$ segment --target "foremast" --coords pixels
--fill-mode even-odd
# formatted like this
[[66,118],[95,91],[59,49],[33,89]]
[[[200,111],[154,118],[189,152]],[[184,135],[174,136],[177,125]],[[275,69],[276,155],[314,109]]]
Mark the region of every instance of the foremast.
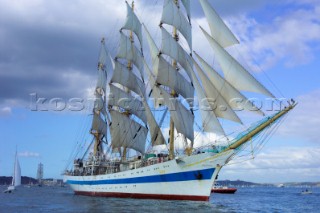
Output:
[[[190,64],[189,55],[179,42],[180,38],[179,33],[182,35],[188,45],[191,53],[192,49],[192,41],[190,15],[190,1],[182,1],[182,3],[185,8],[188,18],[188,20],[180,9],[179,0],[165,0],[164,3],[160,25],[162,36],[162,44],[160,52],[148,32],[147,32],[151,55],[152,55],[154,80],[155,86],[152,90],[154,93],[154,98],[163,98],[165,104],[170,111],[169,147],[169,155],[170,159],[174,159],[175,155],[175,130],[182,135],[185,145],[188,146],[188,138],[190,141],[190,145],[192,148],[194,137],[194,128],[193,130],[194,116],[192,109],[187,108],[188,106],[193,107],[193,103],[194,91],[190,74],[190,70],[192,70],[192,65]],[[171,35],[163,25],[165,24],[172,28],[172,33]],[[186,101],[187,105],[182,104],[181,99],[183,97]],[[187,74],[187,76],[182,75],[180,71],[184,70]],[[165,60],[165,56],[169,56],[169,61]]]

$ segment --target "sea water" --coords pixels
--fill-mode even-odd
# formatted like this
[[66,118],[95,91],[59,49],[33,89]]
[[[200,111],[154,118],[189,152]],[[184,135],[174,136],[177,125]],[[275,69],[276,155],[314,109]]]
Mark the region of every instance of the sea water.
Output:
[[145,213],[150,212],[208,212],[212,213],[217,212],[267,212],[277,212],[281,213],[286,212],[306,212],[311,213],[316,212],[320,212],[320,188],[312,188],[313,194],[303,195],[300,193],[305,188],[287,188],[265,187],[239,188],[235,194],[211,194],[210,202],[180,201],[148,200],[140,199],[128,199],[76,196],[69,187],[53,187],[45,186],[41,187],[35,186],[29,188],[21,186],[14,192],[10,194],[1,193],[7,188],[0,186],[0,213],[50,212],[59,213],[74,212],[78,213],[113,212],[141,212]]

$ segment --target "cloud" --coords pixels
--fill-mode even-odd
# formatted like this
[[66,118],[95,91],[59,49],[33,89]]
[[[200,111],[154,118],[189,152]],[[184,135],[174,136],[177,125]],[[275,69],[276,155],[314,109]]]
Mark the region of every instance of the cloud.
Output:
[[286,66],[293,66],[301,64],[305,64],[311,61],[315,58],[315,51],[319,50],[320,34],[320,23],[318,19],[320,15],[320,5],[311,1],[305,1],[303,2],[309,6],[294,9],[290,7],[280,16],[275,17],[269,22],[261,22],[245,14],[235,17],[229,17],[228,22],[231,26],[231,27],[239,37],[241,42],[240,46],[229,49],[233,53],[239,54],[238,49],[241,49],[241,54],[244,59],[243,61],[247,61],[249,67],[256,71],[264,70],[272,67],[279,62],[284,62]]
[[40,154],[35,152],[25,151],[23,152],[18,153],[18,156],[22,157],[31,158],[39,158],[40,156]]
[[248,155],[246,158],[236,158],[230,162],[228,166],[224,167],[221,174],[222,178],[231,178],[250,180],[257,180],[261,182],[276,182],[280,180],[285,182],[290,181],[314,181],[319,180],[320,168],[320,157],[318,154],[320,151],[320,147],[287,147],[283,148],[270,148],[258,154],[254,159],[250,159]]
[[320,119],[319,113],[320,105],[320,90],[317,90],[301,96],[297,98],[298,104],[296,108],[291,112],[289,114],[288,118],[285,122],[285,125],[280,126],[278,133],[283,136],[298,137],[302,139],[307,139],[309,142],[320,143],[320,131],[319,133]]
[[0,109],[0,117],[5,116],[6,116],[10,115],[12,110],[11,111],[11,107],[3,107],[1,108]]
[[[118,31],[123,23],[126,15],[125,5],[114,0],[106,2],[97,0],[88,2],[77,0],[71,2],[59,1],[32,0],[25,2],[16,0],[12,1],[0,0],[0,83],[2,87],[0,94],[0,105],[21,106],[28,107],[30,100],[30,94],[35,92],[46,98],[57,97],[64,98],[77,97],[81,98],[87,95],[86,91],[93,86],[96,75],[96,70],[100,38],[105,34],[108,48],[114,57],[119,41]],[[290,66],[290,61],[305,63],[314,55],[308,44],[313,41],[317,42],[320,34],[318,28],[319,23],[315,20],[320,11],[318,7],[304,7],[298,10],[292,10],[280,17],[275,18],[270,24],[262,24],[245,14],[267,4],[273,4],[277,1],[260,0],[256,1],[247,0],[240,2],[232,0],[231,4],[221,1],[213,3],[219,13],[226,17],[231,26],[241,38],[246,58],[259,62],[263,59],[262,67],[269,67],[284,58]],[[157,2],[144,1],[140,4],[136,4],[136,10],[138,15],[145,23],[157,41],[161,40],[158,25],[160,18],[162,5],[161,1]],[[197,1],[192,1],[194,17],[199,17],[197,22],[204,23],[203,11]],[[195,30],[194,41],[200,50],[206,50],[208,45],[201,35]],[[305,0],[304,4],[316,4],[317,1]],[[146,41],[143,46],[148,49]],[[197,29],[196,23],[192,29]],[[283,45],[282,38],[286,38]],[[243,14],[240,19],[239,14]],[[201,55],[211,55],[206,53]]]
[[[96,70],[100,38],[107,34],[107,43],[110,49],[114,52],[118,39],[112,39],[120,26],[119,18],[125,18],[125,4],[120,4],[116,1],[108,1],[108,4],[102,1],[88,2],[76,0],[71,2],[57,1],[32,0],[27,2],[19,1],[9,1],[0,0],[0,80],[1,87],[0,96],[1,104],[14,104],[27,106],[29,103],[29,94],[35,92],[47,98],[56,97],[64,98],[75,97],[82,97],[86,88],[90,87],[97,74]],[[112,12],[113,16],[109,16]]]

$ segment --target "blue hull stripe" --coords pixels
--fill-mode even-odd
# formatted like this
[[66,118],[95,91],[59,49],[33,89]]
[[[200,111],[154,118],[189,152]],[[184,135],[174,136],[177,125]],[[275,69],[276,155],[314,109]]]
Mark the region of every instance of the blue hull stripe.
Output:
[[209,169],[192,171],[176,173],[166,174],[160,175],[156,175],[140,177],[131,178],[117,179],[96,180],[88,181],[68,180],[67,182],[68,184],[87,185],[92,185],[113,184],[131,184],[148,183],[169,182],[185,181],[200,180],[206,180],[211,179],[215,169],[213,168]]

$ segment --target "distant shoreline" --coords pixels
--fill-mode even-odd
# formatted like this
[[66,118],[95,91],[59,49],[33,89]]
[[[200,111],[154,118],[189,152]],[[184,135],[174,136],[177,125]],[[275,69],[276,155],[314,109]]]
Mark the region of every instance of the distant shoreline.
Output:
[[[240,180],[221,180],[217,181],[218,184],[224,186],[244,187],[248,187],[263,186],[268,187],[277,186],[281,184],[285,187],[314,187],[320,187],[320,182],[297,182],[269,183],[257,183]],[[22,180],[21,181],[22,185],[34,184],[38,184],[38,180],[34,178],[25,176],[22,176]],[[4,176],[0,176],[0,185],[7,185],[11,184],[12,178],[13,177]],[[42,180],[44,181],[43,182],[53,183],[57,184],[61,184],[62,183],[62,179],[47,178]]]

